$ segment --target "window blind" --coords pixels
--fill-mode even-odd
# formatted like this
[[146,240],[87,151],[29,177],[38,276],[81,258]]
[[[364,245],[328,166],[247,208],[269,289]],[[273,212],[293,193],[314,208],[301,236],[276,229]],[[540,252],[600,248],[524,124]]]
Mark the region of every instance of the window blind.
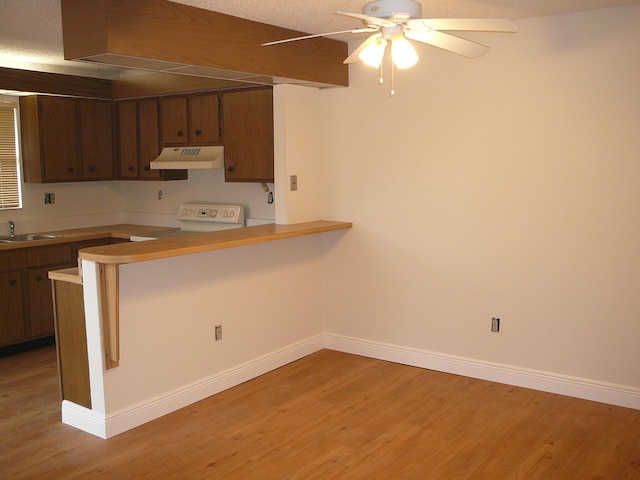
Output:
[[0,102],[0,209],[21,208],[21,202],[19,174],[17,152],[16,103]]

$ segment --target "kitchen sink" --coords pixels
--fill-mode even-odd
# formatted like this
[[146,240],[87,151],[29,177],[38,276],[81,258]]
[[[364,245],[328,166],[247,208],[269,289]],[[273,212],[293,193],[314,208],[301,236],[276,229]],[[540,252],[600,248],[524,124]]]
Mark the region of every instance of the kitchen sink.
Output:
[[50,239],[61,238],[61,236],[41,234],[19,234],[17,235],[12,235],[4,236],[0,237],[0,242],[5,243],[24,242]]

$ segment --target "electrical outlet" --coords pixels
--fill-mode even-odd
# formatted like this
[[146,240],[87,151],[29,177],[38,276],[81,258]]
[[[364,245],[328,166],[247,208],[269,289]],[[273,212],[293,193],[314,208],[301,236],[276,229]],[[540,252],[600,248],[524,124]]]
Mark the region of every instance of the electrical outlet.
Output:
[[498,333],[499,333],[500,329],[500,318],[496,317],[492,317],[491,326],[491,332]]
[[295,191],[298,189],[297,176],[298,175],[290,175],[290,191]]
[[215,341],[219,341],[222,340],[222,325],[216,325],[215,328]]

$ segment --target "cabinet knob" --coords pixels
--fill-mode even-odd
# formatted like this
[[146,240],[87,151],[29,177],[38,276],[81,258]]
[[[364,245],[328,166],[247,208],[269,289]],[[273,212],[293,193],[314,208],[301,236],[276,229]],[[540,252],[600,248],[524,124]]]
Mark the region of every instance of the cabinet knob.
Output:
[[134,167],[133,166],[129,166],[128,169],[129,172],[133,172],[134,171]]
[[184,131],[181,130],[177,131],[177,135],[178,137],[182,137],[183,136],[183,132]]
[[67,172],[72,173],[74,172],[74,167],[68,167],[67,170]]
[[196,136],[200,136],[201,134],[201,130],[195,130],[195,134]]
[[230,172],[233,172],[234,171],[234,167],[233,166],[229,166],[227,170]]
[[11,286],[15,286],[17,283],[18,282],[14,279],[10,279],[9,281],[9,285]]
[[90,172],[95,172],[95,167],[91,166],[88,168],[89,173]]
[[145,167],[144,165],[144,171],[150,171],[150,166],[146,165]]
[[40,275],[36,275],[35,280],[38,282],[42,281],[43,277]]

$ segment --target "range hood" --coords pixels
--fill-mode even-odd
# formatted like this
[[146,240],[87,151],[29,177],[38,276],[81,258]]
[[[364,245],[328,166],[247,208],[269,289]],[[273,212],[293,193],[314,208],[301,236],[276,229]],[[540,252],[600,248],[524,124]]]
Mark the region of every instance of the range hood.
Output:
[[224,168],[224,146],[198,146],[196,147],[167,147],[163,148],[158,158],[150,163],[150,169],[156,169],[172,170],[181,169],[207,169]]

